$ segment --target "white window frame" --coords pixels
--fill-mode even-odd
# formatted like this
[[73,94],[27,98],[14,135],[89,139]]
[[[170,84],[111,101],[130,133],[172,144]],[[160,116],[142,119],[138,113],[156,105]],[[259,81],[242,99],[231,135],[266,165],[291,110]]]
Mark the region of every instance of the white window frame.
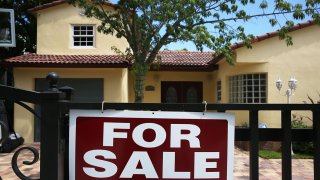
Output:
[[[245,74],[230,76],[229,79],[229,103],[267,103],[267,74],[265,73],[253,73],[249,74]],[[264,84],[261,83],[264,82]]]
[[[95,25],[89,24],[74,24],[73,26],[72,24],[71,31],[71,44],[72,42],[71,47],[73,48],[86,49],[95,48],[96,30],[96,29]],[[92,27],[93,29],[92,35],[88,35],[87,33],[84,35],[75,35],[75,27]],[[74,38],[77,37],[81,37],[79,38],[83,37],[84,38],[91,37],[93,38],[92,43],[92,45],[81,45],[81,41],[79,41],[80,45],[78,46],[75,45],[75,40]],[[85,41],[86,43],[89,41]]]

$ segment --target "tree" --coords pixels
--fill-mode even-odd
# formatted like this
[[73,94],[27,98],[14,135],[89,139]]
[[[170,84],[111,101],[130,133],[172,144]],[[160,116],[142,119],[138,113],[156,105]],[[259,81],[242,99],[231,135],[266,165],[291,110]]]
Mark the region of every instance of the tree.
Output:
[[[253,0],[172,0],[120,0],[112,6],[116,10],[111,12],[106,10],[105,5],[111,4],[103,0],[68,0],[68,2],[76,6],[83,8],[87,17],[94,17],[102,21],[97,31],[107,34],[112,34],[126,39],[131,49],[121,53],[133,64],[131,69],[135,78],[135,102],[143,102],[144,79],[146,74],[149,69],[157,59],[157,54],[162,47],[176,41],[193,41],[199,51],[205,46],[214,50],[216,55],[223,54],[229,63],[233,62],[230,46],[233,40],[243,41],[249,49],[254,35],[246,34],[244,28],[240,25],[244,22],[256,17],[270,17],[269,23],[273,26],[278,25],[277,15],[289,15],[296,19],[303,19],[307,16],[311,16],[314,19],[319,19],[319,0],[307,0],[302,4],[292,4],[288,1],[284,0],[274,0],[274,7],[269,13],[268,2],[263,0],[258,4]],[[293,26],[293,21],[287,20],[284,26],[281,26],[279,33],[280,39],[285,39],[288,45],[292,45],[292,40],[288,33],[288,28]],[[255,14],[250,14],[243,9],[250,5],[256,5],[261,9],[261,13]],[[230,25],[229,22],[240,22],[236,27]],[[211,24],[210,31],[216,31],[214,34],[209,32],[208,27]],[[119,53],[119,49],[113,48]]]
[[[29,1],[23,0],[0,0],[0,8],[14,9],[15,17],[16,44],[16,47],[10,48],[6,48],[0,47],[0,61],[7,58],[16,56],[21,55],[25,52],[35,52],[36,48],[36,19],[33,15],[28,12],[28,10],[36,6],[47,3],[54,0],[27,0]],[[0,72],[4,71],[4,67],[0,67]]]
[[[7,84],[13,85],[13,76],[11,70],[6,68],[1,65],[1,61],[7,58],[16,56],[21,55],[25,52],[31,52],[29,53],[35,52],[36,48],[36,19],[33,15],[28,12],[28,10],[36,6],[47,3],[54,0],[0,0],[0,8],[14,9],[15,17],[16,44],[16,47],[12,47],[8,48],[0,47],[0,81],[7,70],[8,80]],[[5,104],[9,123],[8,125],[11,132],[13,131],[13,102],[7,100]],[[0,106],[4,106],[2,102],[0,102]]]

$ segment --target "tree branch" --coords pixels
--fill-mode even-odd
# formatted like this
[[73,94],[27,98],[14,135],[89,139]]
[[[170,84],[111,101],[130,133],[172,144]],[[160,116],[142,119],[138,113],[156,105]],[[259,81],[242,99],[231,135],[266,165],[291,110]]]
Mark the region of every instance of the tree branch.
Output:
[[[296,11],[287,11],[285,12],[280,12],[266,13],[251,15],[244,17],[237,17],[221,19],[219,20],[205,21],[198,23],[193,24],[192,27],[198,26],[200,25],[216,23],[226,21],[234,21],[250,18],[256,17],[269,16],[278,15],[294,13]],[[312,9],[315,10],[319,10],[320,8],[316,8],[318,9]],[[188,27],[184,26],[182,27],[186,28]],[[307,10],[305,9],[303,10],[301,11],[303,11]]]
[[[113,21],[109,18],[109,16],[105,10],[104,9],[103,5],[100,3],[98,4],[100,8],[103,13],[106,20],[104,21],[109,22]],[[121,29],[118,28],[114,26],[112,27],[119,33],[121,33]],[[124,34],[122,33],[125,38],[129,38]],[[98,16],[97,18],[99,18]]]
[[[153,49],[147,59],[146,62],[149,65],[151,65],[160,49],[161,49],[162,46],[168,43],[167,41],[170,35],[169,30],[168,32],[168,28],[166,32],[167,33],[165,33],[157,44]],[[183,19],[179,19],[173,24],[173,28],[176,28],[180,26],[181,21],[183,21]]]
[[[215,10],[217,10],[215,9],[221,6],[221,5],[226,4],[232,0],[224,0],[226,1],[222,2],[218,5],[211,7],[209,5],[207,9],[206,7],[206,11]],[[213,5],[214,5],[218,3],[214,3]]]

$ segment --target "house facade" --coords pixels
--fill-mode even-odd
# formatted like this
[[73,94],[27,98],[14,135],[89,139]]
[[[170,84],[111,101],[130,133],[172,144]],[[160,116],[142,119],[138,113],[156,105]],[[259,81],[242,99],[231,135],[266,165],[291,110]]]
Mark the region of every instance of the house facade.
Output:
[[[145,82],[145,97],[144,102],[160,103],[200,103],[204,101],[211,103],[286,103],[286,97],[282,97],[284,92],[279,93],[274,83],[280,77],[284,82],[283,90],[287,87],[285,83],[291,75],[296,77],[299,85],[292,99],[292,103],[301,103],[307,99],[307,95],[317,98],[320,85],[317,81],[320,73],[317,69],[320,67],[320,27],[310,21],[298,24],[292,28],[290,34],[293,38],[294,45],[287,47],[285,42],[278,39],[275,32],[256,37],[252,49],[247,49],[240,43],[233,45],[235,57],[235,65],[229,65],[223,57],[214,57],[212,52],[159,51],[162,60],[159,68],[148,71]],[[60,77],[59,86],[67,85],[75,88],[75,94],[72,100],[76,102],[130,102],[134,101],[133,77],[129,72],[130,65],[127,61],[113,52],[110,47],[115,46],[121,50],[129,47],[125,39],[119,39],[113,36],[98,33],[97,28],[99,21],[85,17],[81,9],[68,4],[63,0],[59,0],[48,4],[37,7],[31,10],[37,18],[37,54],[27,54],[5,60],[4,65],[13,67],[15,82],[15,87],[29,90],[46,91],[47,85],[44,79],[49,72],[57,72]],[[40,132],[39,121],[21,107],[15,105],[15,130],[23,136],[27,142],[38,141]],[[280,114],[275,112],[259,112],[259,123],[265,123],[269,127],[280,127]],[[237,126],[248,121],[248,112],[235,112]],[[113,9],[113,5],[109,5],[105,8]],[[37,111],[40,107],[34,107]]]

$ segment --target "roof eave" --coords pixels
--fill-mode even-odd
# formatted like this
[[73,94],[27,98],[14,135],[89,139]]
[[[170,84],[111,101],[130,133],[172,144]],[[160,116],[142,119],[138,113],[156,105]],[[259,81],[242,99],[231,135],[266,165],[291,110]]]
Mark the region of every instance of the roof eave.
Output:
[[50,64],[46,63],[30,63],[12,62],[4,62],[1,64],[5,67],[15,67],[13,68],[21,67],[40,68],[129,68],[128,63],[106,64],[93,64],[95,63],[89,64],[84,64],[86,63],[81,64],[63,63],[54,63]]
[[[30,9],[27,11],[33,14],[36,14],[36,12],[42,10],[56,6],[62,4],[67,3],[67,1],[65,0],[56,0],[58,1],[54,1],[50,3],[44,4]],[[105,1],[105,5],[115,8],[119,7],[118,6],[118,5],[112,3],[106,2]]]
[[[301,23],[299,23],[290,28],[289,27],[289,32],[291,32],[308,27],[309,27],[316,24],[315,21],[317,20],[309,20],[309,21]],[[254,43],[263,41],[274,37],[278,36],[278,31],[274,31],[274,32],[267,33],[259,36],[257,36],[252,40],[252,44]],[[238,42],[230,46],[230,47],[233,51],[234,54],[235,52],[235,50],[241,48],[245,46],[246,45],[242,42]],[[210,65],[216,64],[224,58],[223,54],[219,54],[221,55],[216,56],[212,61],[208,62],[209,66]]]
[[150,71],[178,71],[199,72],[211,72],[217,70],[218,70],[218,65],[205,65],[201,66],[185,65],[160,65],[160,67],[158,68],[151,68]]
[[36,12],[41,10],[49,8],[55,6],[66,3],[68,3],[64,0],[60,0],[58,1],[54,1],[50,3],[44,4],[39,6],[33,7],[35,8],[28,9],[28,13],[29,12],[33,14],[36,14]]

